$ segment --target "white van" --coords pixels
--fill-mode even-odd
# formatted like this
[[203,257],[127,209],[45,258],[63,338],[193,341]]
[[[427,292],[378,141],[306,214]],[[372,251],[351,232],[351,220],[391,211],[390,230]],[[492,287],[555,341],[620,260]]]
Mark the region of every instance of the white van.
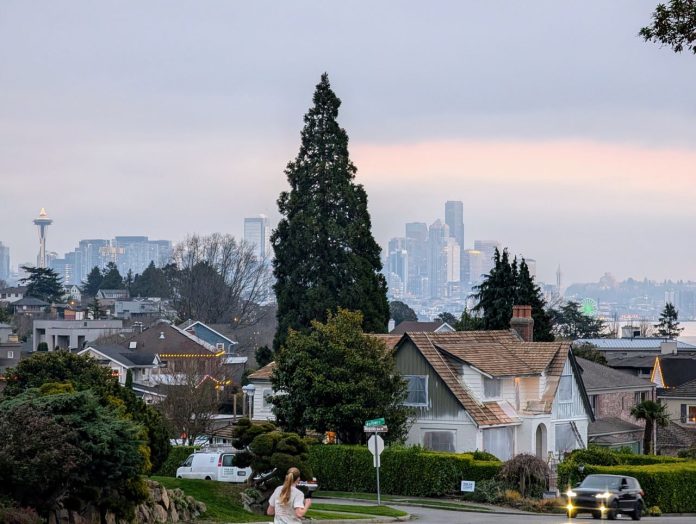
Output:
[[251,474],[251,468],[239,468],[235,466],[235,453],[219,451],[212,452],[200,452],[192,454],[182,463],[176,472],[176,478],[214,480],[224,482],[242,483],[247,481]]

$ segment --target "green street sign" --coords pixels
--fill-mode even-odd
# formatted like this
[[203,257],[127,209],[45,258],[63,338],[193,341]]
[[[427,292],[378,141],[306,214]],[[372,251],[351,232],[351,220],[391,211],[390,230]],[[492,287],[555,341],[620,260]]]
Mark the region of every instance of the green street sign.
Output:
[[374,419],[366,421],[365,423],[365,427],[383,426],[386,425],[385,420],[384,418],[377,418],[379,419]]

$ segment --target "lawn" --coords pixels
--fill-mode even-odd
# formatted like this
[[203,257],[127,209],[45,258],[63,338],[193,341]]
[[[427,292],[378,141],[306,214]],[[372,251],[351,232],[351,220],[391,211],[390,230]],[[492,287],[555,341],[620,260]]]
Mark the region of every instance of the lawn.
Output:
[[[443,509],[449,509],[461,511],[474,511],[479,512],[488,511],[487,507],[475,506],[453,501],[441,500],[429,498],[412,498],[400,496],[386,495],[382,495],[381,500],[394,503],[410,504],[427,507]],[[321,491],[317,493],[317,498],[354,499],[376,501],[377,497],[375,493],[359,493],[331,491]]]
[[[253,514],[245,511],[242,505],[240,493],[247,487],[243,484],[234,484],[202,480],[180,479],[169,477],[152,477],[152,480],[159,482],[168,489],[180,488],[187,494],[206,504],[208,510],[203,516],[205,520],[220,522],[270,522],[272,517]],[[349,520],[376,516],[393,517],[402,517],[407,513],[385,506],[358,505],[348,504],[329,504],[318,502],[312,506],[307,516],[319,520]]]

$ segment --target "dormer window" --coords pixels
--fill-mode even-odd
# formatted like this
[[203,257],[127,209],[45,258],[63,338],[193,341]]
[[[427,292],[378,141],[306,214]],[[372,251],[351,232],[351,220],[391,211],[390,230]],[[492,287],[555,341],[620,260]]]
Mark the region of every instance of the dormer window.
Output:
[[501,398],[501,379],[493,378],[483,377],[484,389],[484,399],[497,399]]
[[407,382],[407,397],[405,403],[408,406],[419,406],[424,407],[428,405],[427,390],[427,386],[428,376],[412,375],[403,377]]

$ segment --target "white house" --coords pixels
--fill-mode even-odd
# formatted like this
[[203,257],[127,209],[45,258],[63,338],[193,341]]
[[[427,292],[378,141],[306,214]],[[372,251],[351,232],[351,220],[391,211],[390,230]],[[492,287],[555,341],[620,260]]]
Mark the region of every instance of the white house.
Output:
[[132,388],[137,395],[141,397],[148,403],[156,403],[167,397],[158,390],[157,372],[161,366],[161,362],[157,354],[133,351],[117,345],[99,345],[97,346],[90,346],[82,350],[78,354],[92,357],[105,367],[111,369],[112,376],[118,377],[119,384],[125,385],[127,373],[130,369],[133,380]]
[[396,366],[408,382],[407,404],[415,409],[416,419],[409,432],[407,443],[421,445],[429,449],[456,452],[479,450],[488,451],[504,461],[519,453],[530,453],[546,459],[549,453],[556,455],[587,445],[588,426],[593,417],[591,406],[569,344],[562,342],[525,342],[515,329],[496,331],[446,332],[442,333],[406,332],[396,346]]
[[272,405],[269,401],[269,397],[274,394],[271,382],[271,376],[276,363],[272,362],[261,368],[255,372],[249,375],[248,379],[250,384],[254,385],[255,389],[253,400],[253,407],[252,420],[259,421],[275,421],[275,416],[272,410]]

